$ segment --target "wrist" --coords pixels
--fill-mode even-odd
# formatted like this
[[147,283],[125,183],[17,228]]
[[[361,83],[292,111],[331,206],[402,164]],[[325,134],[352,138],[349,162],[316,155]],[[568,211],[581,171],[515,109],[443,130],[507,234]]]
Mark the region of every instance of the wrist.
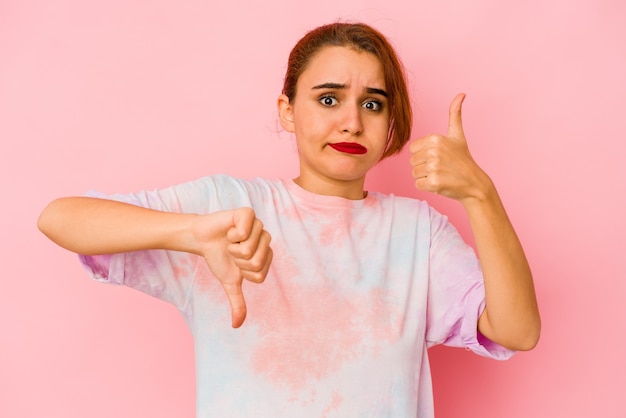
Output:
[[466,196],[459,200],[467,210],[468,209],[477,205],[482,205],[498,201],[499,199],[497,191],[493,182],[487,174],[483,172],[480,179],[474,182],[474,186]]
[[196,220],[199,216],[195,214],[167,213],[163,213],[162,218],[158,220],[161,227],[155,247],[162,249],[176,251],[181,251],[196,254],[200,254],[198,242],[194,234],[194,227]]

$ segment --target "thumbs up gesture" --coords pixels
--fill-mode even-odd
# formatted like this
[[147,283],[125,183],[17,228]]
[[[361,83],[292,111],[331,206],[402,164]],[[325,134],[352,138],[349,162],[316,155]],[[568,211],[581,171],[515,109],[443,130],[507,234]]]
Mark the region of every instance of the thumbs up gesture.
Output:
[[465,93],[460,93],[452,100],[449,110],[449,123],[446,135],[434,134],[413,141],[410,145],[412,173],[417,189],[431,192],[443,195],[459,201],[474,197],[482,197],[489,189],[491,182],[488,176],[474,161],[469,151],[462,124],[462,104],[465,98]]
[[240,208],[238,209],[218,212],[198,217],[193,229],[194,241],[198,243],[199,249],[197,253],[204,257],[211,271],[222,284],[231,307],[233,328],[238,328],[243,324],[247,311],[242,289],[243,279],[256,283],[263,282],[268,272],[272,259],[273,253],[269,245],[271,238],[269,233],[265,230],[261,221],[255,216],[255,212],[250,208]]

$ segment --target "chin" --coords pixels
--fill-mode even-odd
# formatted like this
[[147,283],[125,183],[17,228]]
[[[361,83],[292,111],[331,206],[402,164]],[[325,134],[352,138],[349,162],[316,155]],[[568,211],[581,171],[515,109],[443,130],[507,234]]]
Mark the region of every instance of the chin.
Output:
[[368,171],[359,170],[361,171],[335,171],[330,173],[329,177],[339,181],[343,181],[350,182],[359,181],[364,179]]

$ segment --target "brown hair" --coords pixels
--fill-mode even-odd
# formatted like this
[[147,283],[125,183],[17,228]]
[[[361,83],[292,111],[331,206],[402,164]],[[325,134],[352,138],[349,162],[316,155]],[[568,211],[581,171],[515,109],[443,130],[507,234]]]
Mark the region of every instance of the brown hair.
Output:
[[412,112],[408,94],[404,69],[392,46],[382,34],[368,25],[361,23],[333,23],[318,27],[310,31],[295,45],[290,54],[282,92],[292,101],[295,99],[297,81],[314,55],[326,46],[340,46],[351,47],[357,50],[370,53],[377,57],[382,64],[385,81],[385,88],[389,96],[390,112],[389,130],[386,148],[382,158],[398,153],[408,141],[410,137],[412,124]]

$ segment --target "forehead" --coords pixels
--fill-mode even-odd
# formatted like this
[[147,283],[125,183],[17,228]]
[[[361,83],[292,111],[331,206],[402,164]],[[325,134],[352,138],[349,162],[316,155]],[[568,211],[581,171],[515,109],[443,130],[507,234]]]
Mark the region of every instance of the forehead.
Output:
[[378,58],[371,53],[358,51],[352,48],[339,46],[329,46],[322,49],[313,56],[298,80],[298,85],[303,87],[308,86],[318,85],[323,83],[332,82],[343,84],[384,89],[385,87],[383,67]]

